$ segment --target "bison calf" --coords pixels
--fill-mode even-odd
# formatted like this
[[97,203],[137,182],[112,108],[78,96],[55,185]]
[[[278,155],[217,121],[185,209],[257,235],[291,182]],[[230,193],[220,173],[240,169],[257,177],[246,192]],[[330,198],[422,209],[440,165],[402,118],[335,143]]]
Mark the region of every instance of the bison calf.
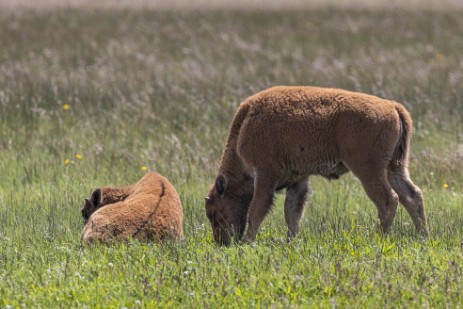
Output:
[[87,243],[95,241],[108,242],[115,240],[125,241],[131,239],[160,242],[168,238],[176,240],[183,239],[182,210],[180,199],[175,189],[166,178],[154,173],[146,175],[136,183],[125,187],[117,188],[105,187],[95,190],[92,194],[90,199],[85,199],[85,204],[81,211],[85,224],[82,233],[82,242]]
[[396,102],[365,94],[341,90],[310,87],[274,87],[253,95],[241,103],[233,119],[217,177],[206,199],[206,213],[212,226],[215,242],[228,245],[233,234],[238,240],[253,241],[260,225],[270,209],[275,191],[286,187],[285,217],[288,228],[288,238],[296,235],[307,196],[309,175],[320,175],[334,180],[350,170],[359,178],[368,196],[376,205],[381,228],[388,233],[396,212],[398,202],[404,205],[420,234],[427,235],[427,224],[421,190],[410,179],[407,167],[409,147],[412,130],[412,120],[405,108]]

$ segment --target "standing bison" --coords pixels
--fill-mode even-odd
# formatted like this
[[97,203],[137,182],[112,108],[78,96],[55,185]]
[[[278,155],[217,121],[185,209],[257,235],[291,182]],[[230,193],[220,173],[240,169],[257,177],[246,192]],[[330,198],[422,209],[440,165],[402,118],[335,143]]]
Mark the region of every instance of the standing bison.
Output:
[[212,226],[215,242],[228,246],[233,235],[237,240],[254,241],[260,225],[270,209],[275,191],[286,188],[286,196],[284,208],[285,218],[289,230],[288,237],[296,236],[307,196],[309,175],[320,175],[330,179],[336,179],[350,170],[359,178],[367,194],[376,206],[382,231],[388,232],[395,216],[398,202],[402,203],[410,215],[419,233],[427,235],[427,224],[421,190],[410,180],[407,166],[409,147],[412,130],[412,120],[405,108],[396,102],[365,94],[335,89],[308,87],[285,87],[281,86],[268,89],[253,95],[241,103],[233,119],[217,177],[205,201],[206,213]]
[[182,211],[180,199],[175,189],[167,179],[156,173],[149,173],[140,179],[137,183],[124,187],[105,187],[94,190],[90,199],[85,199],[85,204],[81,211],[85,225],[82,232],[82,242],[89,243],[94,241],[109,242],[114,240],[125,241],[131,239],[136,239],[146,241],[162,242],[166,239],[183,240]]

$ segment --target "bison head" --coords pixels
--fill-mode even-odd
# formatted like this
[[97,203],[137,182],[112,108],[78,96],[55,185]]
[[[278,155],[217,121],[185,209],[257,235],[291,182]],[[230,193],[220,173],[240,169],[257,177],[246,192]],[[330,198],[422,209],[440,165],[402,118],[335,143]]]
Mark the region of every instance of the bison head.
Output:
[[213,232],[214,239],[218,244],[228,246],[230,243],[233,237],[237,240],[241,240],[246,226],[248,207],[249,209],[250,199],[245,197],[230,189],[227,189],[227,181],[223,175],[219,175],[217,178],[208,195],[205,199],[206,214],[211,224]]
[[83,208],[81,210],[82,215],[84,220],[84,224],[88,224],[87,223],[91,215],[100,207],[101,195],[101,190],[99,189],[95,189],[97,190],[94,190],[90,198],[91,199],[86,198],[85,201]]

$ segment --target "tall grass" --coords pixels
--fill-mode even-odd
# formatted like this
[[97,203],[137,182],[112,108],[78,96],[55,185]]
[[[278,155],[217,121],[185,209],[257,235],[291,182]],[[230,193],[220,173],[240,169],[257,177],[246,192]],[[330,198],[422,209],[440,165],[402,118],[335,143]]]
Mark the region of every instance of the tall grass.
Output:
[[[0,11],[0,246],[0,307],[300,307],[454,307],[461,303],[462,245],[463,163],[457,149],[463,142],[463,57],[463,11],[457,10],[340,8],[323,6],[296,10],[202,10],[102,8],[20,9]],[[286,244],[281,195],[254,245],[225,248],[214,246],[202,203],[209,184],[213,180],[233,113],[241,100],[260,89],[279,84],[339,87],[401,101],[412,114],[415,126],[410,169],[413,180],[423,189],[431,231],[430,240],[421,240],[415,235],[408,213],[400,209],[389,237],[377,234],[375,208],[353,176],[348,175],[333,183],[314,177],[313,194],[302,223],[300,236]],[[137,181],[144,173],[142,166],[167,176],[180,193],[184,207],[186,243],[161,245],[135,243],[85,249],[80,246],[81,219],[79,213],[83,200],[96,186],[121,185]]]

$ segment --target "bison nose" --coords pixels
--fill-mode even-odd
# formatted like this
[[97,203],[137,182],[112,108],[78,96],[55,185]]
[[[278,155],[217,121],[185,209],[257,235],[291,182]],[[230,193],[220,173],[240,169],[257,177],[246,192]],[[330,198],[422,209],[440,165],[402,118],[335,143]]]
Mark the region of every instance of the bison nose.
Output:
[[219,245],[222,246],[229,246],[231,242],[231,238],[228,232],[220,229],[214,233],[215,242]]
[[219,246],[223,246],[227,247],[230,246],[230,239],[218,239],[220,240],[216,240],[216,242]]

